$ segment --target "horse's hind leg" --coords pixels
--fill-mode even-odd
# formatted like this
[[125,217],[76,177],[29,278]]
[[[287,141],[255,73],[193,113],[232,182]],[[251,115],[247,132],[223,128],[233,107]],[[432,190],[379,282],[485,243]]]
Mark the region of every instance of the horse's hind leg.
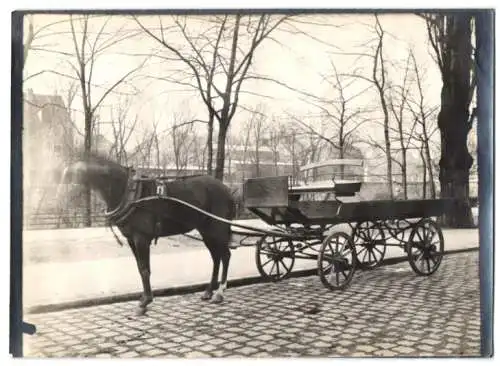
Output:
[[210,252],[213,262],[213,268],[211,280],[207,287],[207,288],[201,298],[202,300],[206,301],[211,299],[213,294],[213,290],[217,288],[218,281],[218,277],[221,259],[216,250],[217,249],[212,246],[212,242],[207,240],[205,243]]
[[220,303],[223,301],[224,295],[224,291],[226,290],[227,286],[227,278],[229,263],[231,255],[230,248],[226,245],[222,250],[222,257],[221,257],[223,269],[222,267],[222,276],[220,285],[214,297],[213,302],[214,303]]
[[231,254],[229,247],[229,243],[231,238],[231,230],[230,226],[224,225],[219,225],[212,230],[212,235],[215,239],[214,244],[222,262],[222,276],[220,284],[218,289],[212,301],[214,303],[222,303],[224,296],[224,292],[227,286],[227,278],[229,265]]
[[135,235],[134,240],[135,250],[134,255],[135,253],[138,268],[141,278],[143,286],[143,294],[141,299],[139,303],[139,307],[137,311],[137,315],[143,315],[146,311],[147,305],[151,303],[153,298],[151,289],[150,280],[151,271],[150,270],[150,248],[151,240],[147,239],[142,235]]

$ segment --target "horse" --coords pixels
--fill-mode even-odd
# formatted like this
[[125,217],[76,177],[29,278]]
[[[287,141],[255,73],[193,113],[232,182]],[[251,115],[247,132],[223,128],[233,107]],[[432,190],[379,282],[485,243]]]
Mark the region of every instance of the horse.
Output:
[[[142,282],[143,290],[136,313],[141,316],[146,313],[147,307],[153,300],[150,282],[151,271],[150,266],[150,249],[151,243],[161,237],[184,234],[196,229],[199,233],[213,260],[213,268],[211,278],[201,298],[203,300],[218,304],[223,302],[224,292],[227,287],[227,277],[231,255],[230,244],[232,235],[230,221],[236,216],[236,205],[229,188],[221,181],[209,175],[199,175],[161,183],[166,195],[175,199],[180,200],[225,220],[218,220],[178,202],[153,198],[157,195],[157,181],[153,179],[134,179],[132,168],[123,166],[105,157],[94,154],[88,154],[67,166],[63,171],[59,187],[64,184],[76,184],[87,185],[100,196],[107,206],[108,225],[115,225],[126,239],[135,258]],[[152,197],[136,205],[132,204],[131,194],[137,199]],[[222,273],[220,285],[218,284],[220,263],[222,263]],[[137,183],[134,192],[132,182]]]

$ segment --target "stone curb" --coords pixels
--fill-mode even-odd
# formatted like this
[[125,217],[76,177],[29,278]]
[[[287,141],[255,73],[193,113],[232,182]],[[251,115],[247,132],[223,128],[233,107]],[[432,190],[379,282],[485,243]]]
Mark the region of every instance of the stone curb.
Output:
[[[142,291],[124,294],[114,295],[96,298],[78,300],[65,302],[61,303],[33,306],[25,310],[25,314],[33,314],[54,312],[71,309],[89,307],[137,300],[142,295]],[[202,283],[154,290],[153,293],[154,297],[158,297],[180,295],[190,294],[204,291],[206,287],[206,283]],[[228,281],[228,287],[237,287],[269,282],[271,281],[258,276],[234,279]],[[317,269],[309,269],[292,272],[287,279],[317,275]],[[379,266],[386,266],[401,263],[407,261],[407,256],[384,259]],[[470,248],[445,251],[443,255],[450,255],[478,251],[479,247]]]

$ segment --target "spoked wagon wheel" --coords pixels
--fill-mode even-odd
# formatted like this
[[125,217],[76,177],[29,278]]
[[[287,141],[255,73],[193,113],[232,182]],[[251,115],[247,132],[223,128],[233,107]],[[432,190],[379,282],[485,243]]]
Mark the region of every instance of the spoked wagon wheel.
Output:
[[335,232],[326,238],[323,242],[318,258],[318,274],[323,284],[328,288],[332,290],[337,290],[346,288],[349,284],[354,274],[356,265],[356,250],[350,236],[342,232]]
[[440,266],[444,251],[444,241],[442,232],[437,223],[430,219],[423,219],[413,229],[410,236],[408,246],[408,260],[413,270],[419,275],[428,276],[434,273],[438,268]]
[[287,278],[293,267],[295,259],[295,251],[293,242],[289,239],[286,239],[273,236],[264,236],[257,242],[256,249],[256,260],[257,268],[262,277],[266,279],[270,279],[274,281],[278,281]]
[[385,256],[386,248],[385,236],[380,224],[371,222],[361,222],[356,224],[352,234],[352,239],[356,247],[357,255],[357,264],[364,269],[373,269],[380,265]]

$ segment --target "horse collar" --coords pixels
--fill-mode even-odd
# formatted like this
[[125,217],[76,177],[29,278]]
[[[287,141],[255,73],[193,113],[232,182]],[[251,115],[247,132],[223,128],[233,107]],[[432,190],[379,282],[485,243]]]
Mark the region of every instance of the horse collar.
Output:
[[106,211],[104,214],[110,224],[114,223],[117,224],[123,220],[128,214],[131,205],[129,201],[128,196],[130,189],[130,187],[134,180],[132,175],[128,172],[127,181],[125,191],[122,198],[120,202],[116,208],[110,211]]

